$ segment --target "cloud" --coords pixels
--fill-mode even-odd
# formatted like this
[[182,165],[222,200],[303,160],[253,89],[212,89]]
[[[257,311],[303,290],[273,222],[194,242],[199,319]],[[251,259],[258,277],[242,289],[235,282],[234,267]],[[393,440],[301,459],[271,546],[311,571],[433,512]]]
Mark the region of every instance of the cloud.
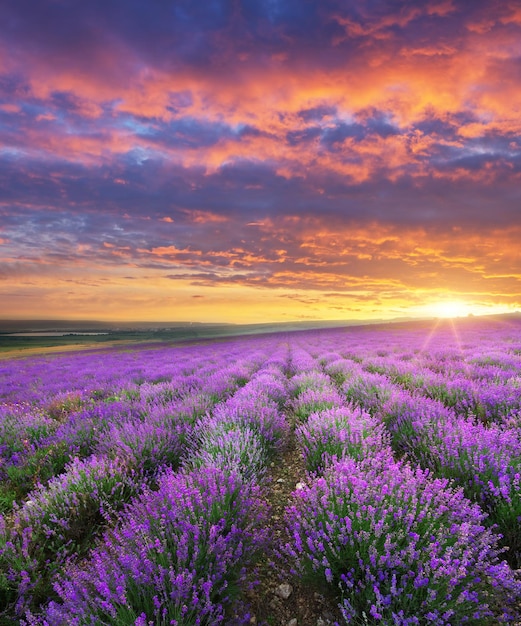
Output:
[[[427,282],[491,294],[519,291],[512,232],[517,232],[521,191],[521,152],[519,110],[521,105],[520,12],[516,2],[428,0],[406,5],[396,0],[351,3],[329,0],[322,2],[179,2],[148,6],[137,0],[75,3],[5,0],[0,8],[3,31],[0,53],[0,257],[8,264],[4,279],[22,278],[43,267],[56,277],[66,267],[95,274],[110,269],[105,279],[142,284],[145,270],[161,282],[280,290],[288,289],[302,295],[301,305],[314,299],[306,292],[323,290],[366,302],[421,290]],[[489,249],[509,251],[494,260]],[[466,253],[455,252],[453,241]]]

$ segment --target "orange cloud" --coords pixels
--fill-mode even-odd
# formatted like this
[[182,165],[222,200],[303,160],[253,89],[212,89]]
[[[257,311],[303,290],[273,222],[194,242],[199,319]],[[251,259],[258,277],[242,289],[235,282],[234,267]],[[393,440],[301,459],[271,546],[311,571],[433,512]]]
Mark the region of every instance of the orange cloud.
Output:
[[[67,270],[59,269],[51,258],[34,261],[35,272],[23,278],[25,270],[20,264],[15,272],[4,277],[0,294],[22,289],[23,283],[33,285],[31,293],[43,299],[51,311],[61,298],[77,311],[100,317],[103,299],[110,292],[114,301],[133,307],[133,316],[150,320],[150,310],[160,319],[170,298],[178,299],[182,311],[196,291],[210,307],[217,297],[231,297],[242,303],[232,317],[239,322],[255,318],[255,309],[264,298],[272,303],[271,319],[285,319],[278,316],[285,312],[296,316],[300,314],[297,304],[319,317],[340,315],[368,317],[370,309],[376,317],[389,312],[391,306],[404,313],[411,307],[452,294],[468,302],[494,302],[517,308],[521,303],[520,253],[518,243],[521,232],[520,227],[491,230],[487,236],[456,229],[450,232],[433,232],[423,228],[400,228],[378,224],[337,226],[319,218],[304,220],[290,216],[267,221],[254,227],[269,234],[276,247],[271,250],[255,251],[247,247],[208,252],[198,249],[180,249],[173,245],[138,250],[139,260],[132,251],[121,249],[112,242],[104,242],[103,246],[110,253],[127,255],[119,259],[125,262],[117,271],[102,263],[93,267],[89,249],[76,250],[76,254],[89,256],[67,261]],[[141,265],[147,258],[167,260],[175,270],[165,277],[165,268]],[[276,303],[278,298],[290,299],[294,304],[286,308]],[[123,313],[115,304],[106,314],[115,317]],[[191,319],[203,319],[208,310],[203,308],[199,313],[193,312]],[[284,248],[276,246],[280,238],[286,241]],[[131,288],[125,276],[133,278]],[[268,320],[263,309],[264,322]]]
[[208,211],[194,210],[189,211],[184,209],[183,213],[188,217],[188,220],[196,224],[219,223],[226,223],[230,219],[225,216],[214,213]]
[[5,112],[8,113],[19,113],[21,109],[20,110],[20,106],[12,103],[0,103],[0,110]]

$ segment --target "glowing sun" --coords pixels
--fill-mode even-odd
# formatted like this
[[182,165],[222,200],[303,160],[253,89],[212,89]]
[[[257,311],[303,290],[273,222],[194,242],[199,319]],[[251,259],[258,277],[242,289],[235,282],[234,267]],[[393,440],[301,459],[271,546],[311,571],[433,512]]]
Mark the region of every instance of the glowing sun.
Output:
[[433,315],[437,317],[447,318],[462,317],[469,315],[472,311],[467,303],[460,301],[440,301],[442,302],[435,303],[429,307]]

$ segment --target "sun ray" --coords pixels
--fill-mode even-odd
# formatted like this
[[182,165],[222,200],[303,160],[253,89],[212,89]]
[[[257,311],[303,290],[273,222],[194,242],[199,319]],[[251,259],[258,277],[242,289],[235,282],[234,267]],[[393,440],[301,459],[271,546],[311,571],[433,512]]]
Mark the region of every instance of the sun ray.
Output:
[[440,324],[440,320],[438,317],[433,325],[430,330],[421,348],[421,353],[422,353],[427,350]]

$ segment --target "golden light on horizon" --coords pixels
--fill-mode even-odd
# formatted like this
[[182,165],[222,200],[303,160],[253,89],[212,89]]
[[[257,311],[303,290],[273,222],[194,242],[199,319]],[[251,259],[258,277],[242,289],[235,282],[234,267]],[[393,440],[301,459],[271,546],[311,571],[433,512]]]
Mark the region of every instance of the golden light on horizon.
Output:
[[496,315],[511,313],[516,309],[507,305],[478,303],[455,298],[451,298],[443,299],[443,295],[441,299],[426,303],[420,306],[410,308],[409,311],[413,316],[449,319],[471,316]]
[[474,313],[471,306],[469,306],[466,302],[457,300],[452,300],[448,301],[442,301],[435,303],[429,307],[432,311],[433,316],[437,317],[446,318],[464,317]]

